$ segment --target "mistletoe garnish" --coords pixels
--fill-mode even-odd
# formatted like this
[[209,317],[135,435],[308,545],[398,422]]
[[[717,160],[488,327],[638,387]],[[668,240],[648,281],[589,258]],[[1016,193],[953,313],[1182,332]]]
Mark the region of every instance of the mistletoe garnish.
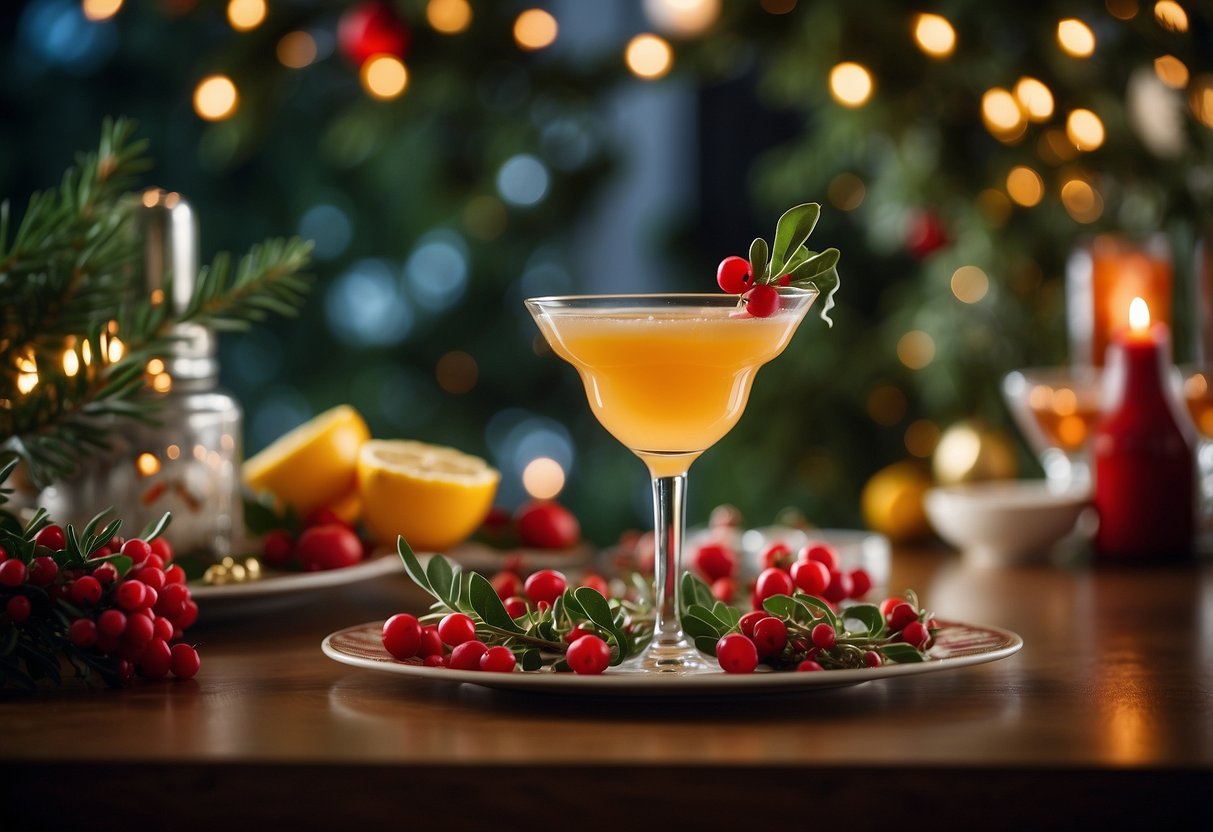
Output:
[[724,292],[741,295],[740,301],[752,316],[767,317],[778,308],[777,286],[790,286],[815,290],[825,298],[820,316],[831,327],[833,322],[828,313],[834,306],[833,296],[838,289],[840,281],[836,268],[840,254],[835,247],[816,253],[804,245],[820,217],[820,204],[806,203],[794,207],[785,212],[778,221],[773,245],[769,247],[763,238],[757,238],[751,243],[748,260],[738,256],[725,257],[718,267],[718,284]]

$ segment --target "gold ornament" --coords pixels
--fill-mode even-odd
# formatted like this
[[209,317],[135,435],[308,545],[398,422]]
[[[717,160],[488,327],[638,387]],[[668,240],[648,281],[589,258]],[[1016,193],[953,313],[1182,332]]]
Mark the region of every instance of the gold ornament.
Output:
[[930,477],[922,465],[908,460],[895,463],[876,472],[864,487],[861,497],[861,507],[865,520],[870,528],[885,535],[894,542],[904,542],[927,537],[931,530],[923,508],[923,497],[932,484]]
[[223,558],[221,562],[210,565],[206,570],[203,577],[203,582],[208,585],[219,586],[231,583],[242,583],[258,580],[262,574],[262,567],[259,560],[253,556],[246,557],[241,562],[229,556]]
[[1018,468],[1014,445],[1006,433],[978,419],[961,420],[947,428],[942,435],[933,455],[933,469],[936,481],[941,485],[946,485],[987,480],[1012,479],[1018,474]]

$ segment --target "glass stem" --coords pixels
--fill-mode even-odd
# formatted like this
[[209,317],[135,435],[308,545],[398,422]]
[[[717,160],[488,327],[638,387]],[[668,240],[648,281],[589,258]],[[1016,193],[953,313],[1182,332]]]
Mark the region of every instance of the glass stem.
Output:
[[655,525],[655,612],[654,645],[671,646],[686,644],[679,620],[680,580],[682,543],[685,536],[685,497],[687,478],[685,473],[677,476],[653,477],[652,482]]

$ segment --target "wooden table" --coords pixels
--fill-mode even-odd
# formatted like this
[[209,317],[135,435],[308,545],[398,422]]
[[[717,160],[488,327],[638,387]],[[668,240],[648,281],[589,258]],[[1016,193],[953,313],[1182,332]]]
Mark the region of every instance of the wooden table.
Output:
[[258,617],[198,624],[204,666],[198,678],[111,691],[60,691],[0,698],[0,829],[57,828],[68,821],[123,828],[136,815],[160,816],[168,829],[332,825],[348,828],[515,829],[527,825],[598,828],[618,824],[650,825],[662,817],[702,818],[709,830],[789,818],[797,829],[833,821],[866,827],[901,820],[910,828],[1072,828],[1078,820],[1108,820],[1114,829],[1142,821],[1148,829],[1213,827],[1213,563],[1141,569],[1036,567],[998,571],[976,571],[946,551],[897,551],[891,587],[916,587],[927,606],[946,618],[1010,628],[1026,640],[1021,654],[991,664],[834,690],[737,699],[626,701],[512,694],[356,670],[330,661],[318,650],[321,638],[336,628],[422,607],[422,598],[402,575],[311,597],[305,604]]

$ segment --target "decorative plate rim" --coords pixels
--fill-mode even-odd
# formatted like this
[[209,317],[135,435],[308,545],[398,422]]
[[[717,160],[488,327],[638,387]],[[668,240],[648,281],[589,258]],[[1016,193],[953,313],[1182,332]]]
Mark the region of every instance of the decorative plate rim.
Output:
[[254,581],[220,585],[207,585],[200,582],[191,582],[189,586],[192,598],[198,602],[238,599],[250,599],[289,593],[304,592],[356,583],[396,572],[405,574],[398,555],[394,552],[377,553],[355,565],[336,569],[311,572],[275,573]]

